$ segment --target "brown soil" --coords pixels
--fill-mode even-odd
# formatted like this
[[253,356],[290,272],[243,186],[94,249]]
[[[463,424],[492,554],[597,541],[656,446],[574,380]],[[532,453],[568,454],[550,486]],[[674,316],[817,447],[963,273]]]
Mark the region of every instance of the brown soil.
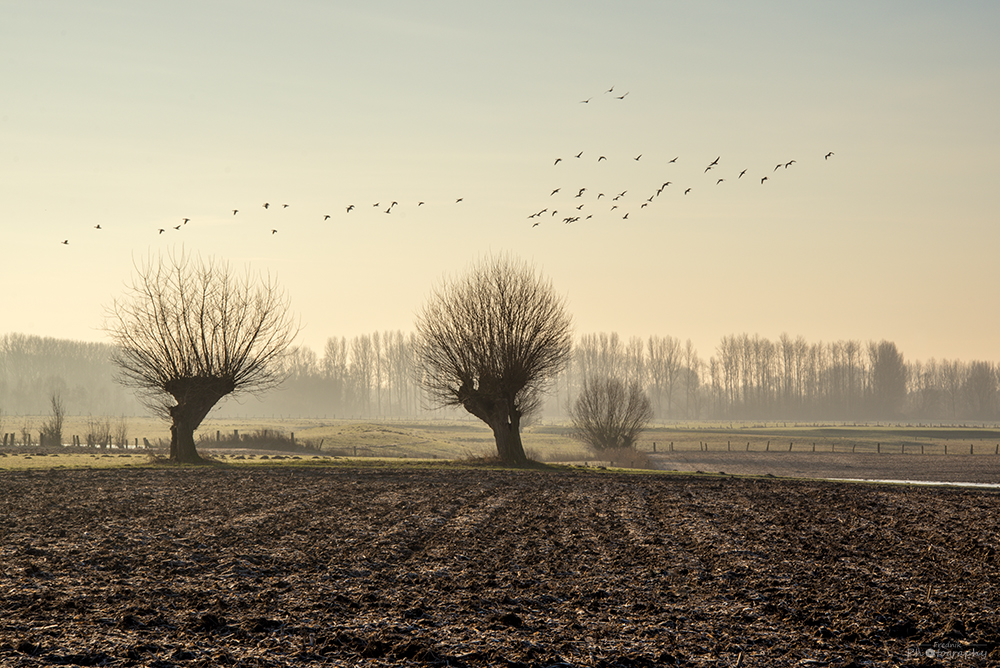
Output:
[[[996,665],[1000,660],[1000,495],[989,491],[781,480],[579,472],[251,467],[29,471],[0,473],[0,666],[328,666],[339,665],[520,666],[735,666],[742,652],[744,666],[833,666]],[[968,653],[927,658],[925,651]]]

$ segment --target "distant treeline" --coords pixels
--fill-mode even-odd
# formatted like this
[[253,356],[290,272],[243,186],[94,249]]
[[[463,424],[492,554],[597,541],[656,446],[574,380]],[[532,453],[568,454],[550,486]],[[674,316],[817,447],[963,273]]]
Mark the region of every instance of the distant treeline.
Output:
[[[616,375],[645,387],[658,419],[885,420],[1000,420],[1000,383],[997,364],[986,361],[907,361],[894,343],[888,341],[812,343],[785,335],[774,341],[755,335],[741,334],[724,337],[706,361],[691,344],[670,336],[622,339],[616,333],[587,334],[578,338],[570,366],[554,383],[544,408],[545,419],[562,419],[586,375]],[[415,334],[389,330],[347,338],[330,337],[320,355],[307,346],[294,347],[284,361],[287,378],[282,387],[261,397],[225,401],[213,416],[411,417],[444,416],[427,404],[414,371]],[[145,412],[131,393],[114,382],[115,370],[110,361],[110,345],[11,334],[0,337],[0,414],[46,414],[53,393],[61,395],[68,414],[133,415]]]
[[144,410],[135,399],[132,391],[122,387],[114,381],[115,370],[109,361],[112,348],[109,344],[79,342],[70,340],[15,334],[0,335],[0,415],[41,415],[49,413],[52,395],[59,395],[69,414],[110,416],[141,414]]

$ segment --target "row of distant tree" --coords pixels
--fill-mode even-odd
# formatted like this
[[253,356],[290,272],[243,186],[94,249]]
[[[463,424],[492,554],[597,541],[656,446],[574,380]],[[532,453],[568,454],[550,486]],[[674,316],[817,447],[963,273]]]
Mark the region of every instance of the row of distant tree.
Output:
[[[644,387],[658,419],[1000,420],[1000,377],[997,364],[986,361],[931,360],[907,362],[893,342],[840,341],[829,343],[813,343],[783,335],[776,341],[748,333],[723,337],[707,360],[690,343],[668,336],[620,338],[616,333],[585,334],[577,339],[570,365],[556,380],[544,402],[543,418],[563,419],[587,376],[614,376]],[[224,402],[216,414],[253,416],[422,417],[444,415],[430,406],[414,373],[415,334],[392,331],[329,339],[320,354],[306,346],[293,347],[283,361],[287,379],[280,388],[261,397]],[[0,411],[8,415],[46,415],[53,395],[59,395],[70,415],[136,415],[145,412],[130,390],[116,383],[110,345],[15,334],[0,336]]]

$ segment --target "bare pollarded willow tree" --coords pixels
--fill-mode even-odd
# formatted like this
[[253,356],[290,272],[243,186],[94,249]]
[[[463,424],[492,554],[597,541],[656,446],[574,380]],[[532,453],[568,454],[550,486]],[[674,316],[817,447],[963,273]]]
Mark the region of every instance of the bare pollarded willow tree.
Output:
[[522,261],[503,256],[483,259],[463,276],[445,283],[435,290],[418,315],[416,323],[417,343],[415,354],[420,380],[432,398],[441,405],[461,407],[487,424],[493,431],[499,458],[505,463],[519,465],[527,461],[520,435],[521,419],[539,409],[546,385],[568,364],[571,352],[571,320],[562,297],[533,268]]
[[612,376],[592,376],[585,379],[580,394],[570,408],[569,413],[574,429],[574,436],[597,452],[622,449],[634,449],[637,438],[654,416],[650,401],[636,381],[627,385],[621,380]]
[[201,462],[194,443],[194,432],[217,402],[229,394],[259,393],[278,385],[283,378],[280,361],[298,331],[291,319],[288,298],[270,277],[232,271],[227,263],[190,257],[181,254],[139,264],[124,296],[115,300],[109,308],[104,326],[116,347],[112,358],[119,370],[118,381],[139,391],[139,398],[150,408],[171,421],[170,459],[180,462]]

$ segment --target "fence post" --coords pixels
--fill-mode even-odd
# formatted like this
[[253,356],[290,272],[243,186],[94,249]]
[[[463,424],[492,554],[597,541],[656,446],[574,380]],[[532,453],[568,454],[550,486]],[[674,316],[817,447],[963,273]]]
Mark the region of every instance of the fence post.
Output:
[[789,447],[789,452],[793,451],[792,450],[792,446],[793,444],[791,441]]

